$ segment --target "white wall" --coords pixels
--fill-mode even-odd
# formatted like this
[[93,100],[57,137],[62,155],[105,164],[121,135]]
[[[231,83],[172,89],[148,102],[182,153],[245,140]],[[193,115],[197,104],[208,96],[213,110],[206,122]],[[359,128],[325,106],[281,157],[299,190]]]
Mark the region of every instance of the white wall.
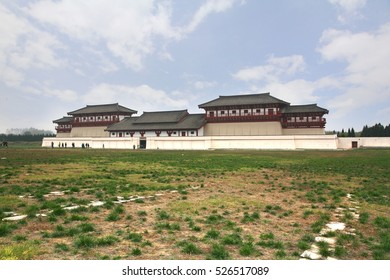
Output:
[[71,133],[71,137],[108,137],[110,133],[104,130],[108,127],[106,126],[99,126],[97,127],[72,127]]
[[[182,135],[183,131],[187,137],[192,137],[203,136],[203,127],[198,130],[198,136],[196,130],[180,130],[172,131],[172,133],[170,137],[178,137]],[[108,136],[115,138],[119,137],[120,133],[123,135],[120,137],[127,137],[127,138],[131,137],[130,133],[125,131],[123,132],[111,132]],[[145,131],[145,133],[143,137],[157,137],[155,131]],[[167,132],[162,130],[160,136],[161,137],[169,137],[168,133]],[[134,133],[133,137],[141,137],[141,133],[137,132],[135,133]]]
[[242,136],[249,135],[247,136],[266,135],[282,135],[282,128],[280,122],[243,122],[238,125],[235,123],[208,123],[205,127],[204,134],[208,136]]
[[385,148],[389,148],[390,146],[390,137],[341,137],[339,138],[338,139],[338,148],[343,149],[351,149],[352,147],[352,142],[355,141],[357,142],[359,148],[367,147],[367,148],[371,147],[372,148],[378,147]]
[[62,143],[67,144],[67,148],[72,148],[72,143],[74,143],[76,148],[81,148],[83,143],[84,145],[88,144],[90,148],[95,148],[102,149],[100,148],[123,149],[133,149],[133,145],[139,145],[139,138],[96,138],[85,137],[83,138],[53,138],[45,137],[42,142],[42,147],[51,147],[51,143],[53,142],[56,149],[59,145],[62,146]]
[[284,128],[282,129],[283,135],[324,135],[325,133],[325,129],[323,128]]
[[[147,145],[147,149],[191,150],[224,149],[285,149],[289,150],[300,149],[338,149],[338,140],[336,135],[296,135],[294,136],[217,136],[183,137],[146,137]],[[54,142],[54,146],[58,148],[58,143],[67,143],[67,148],[71,147],[71,143],[75,143],[76,147],[81,147],[82,143],[87,144],[92,148],[103,148],[124,149],[133,149],[134,144],[138,148],[140,139],[139,137],[127,138],[112,138],[109,137],[105,138],[43,138],[42,147],[50,147],[52,142]]]

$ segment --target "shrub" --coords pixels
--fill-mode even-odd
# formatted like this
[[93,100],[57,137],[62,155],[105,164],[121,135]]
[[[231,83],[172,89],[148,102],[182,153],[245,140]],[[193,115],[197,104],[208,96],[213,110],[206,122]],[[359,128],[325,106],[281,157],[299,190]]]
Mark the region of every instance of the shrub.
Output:
[[70,250],[69,246],[66,244],[62,243],[59,243],[55,244],[55,250],[57,251],[61,251],[66,252]]
[[138,216],[142,217],[147,216],[147,212],[143,210],[142,211],[138,211],[137,214]]
[[62,208],[58,206],[57,208],[56,206],[56,208],[52,210],[51,215],[52,216],[62,216],[66,215],[66,211]]
[[381,216],[379,216],[375,218],[374,223],[376,226],[382,229],[390,229],[390,218],[385,217]]
[[143,237],[141,236],[143,235],[136,233],[132,233],[132,232],[128,234],[127,238],[133,242],[136,243],[141,242]]
[[311,245],[310,247],[310,244],[305,241],[301,240],[299,242],[298,240],[298,245],[297,245],[299,249],[303,251],[306,250],[310,249]]
[[225,260],[230,259],[230,257],[229,253],[222,244],[213,244],[209,255],[208,255],[207,259],[216,260]]
[[331,254],[331,252],[329,250],[329,244],[327,242],[319,241],[321,242],[317,242],[317,243],[319,247],[319,251],[320,255],[321,255],[326,258],[327,256],[328,258]]
[[240,235],[236,233],[232,233],[234,234],[225,235],[222,239],[222,243],[226,245],[238,245],[242,243],[242,240]]
[[38,212],[39,211],[39,207],[35,205],[31,205],[26,208],[25,212],[28,216],[30,218],[34,218]]
[[303,218],[305,219],[311,215],[314,214],[313,210],[305,210],[303,214]]
[[286,256],[286,252],[283,250],[278,250],[277,252],[276,250],[275,256],[276,258],[281,259],[285,258]]
[[272,240],[274,239],[274,234],[271,232],[267,233],[264,233],[260,235],[260,239],[265,240],[269,239]]
[[109,235],[101,238],[98,238],[96,241],[96,245],[99,246],[108,246],[113,244],[117,242],[118,240],[119,239],[114,236]]
[[7,223],[1,223],[0,226],[0,237],[6,236],[7,235],[11,233],[16,227],[15,225]]
[[362,224],[366,224],[368,222],[370,214],[368,212],[364,212],[360,214],[359,218],[359,222]]
[[157,217],[160,220],[167,220],[171,217],[170,216],[166,211],[162,210],[160,210],[159,212],[158,210]]
[[112,211],[112,213],[111,211],[107,217],[106,216],[106,221],[118,221],[120,218],[119,214],[114,211]]
[[182,245],[182,252],[186,254],[195,255],[203,253],[201,252],[203,251],[199,248],[193,243],[189,242],[184,242],[186,243]]
[[239,251],[240,255],[244,256],[248,256],[252,255],[255,251],[255,248],[252,242],[247,242],[243,244],[241,245],[243,246],[241,246]]
[[212,214],[207,217],[206,223],[211,224],[217,224],[219,223],[224,219],[223,216],[219,215],[216,215]]
[[74,244],[76,248],[91,248],[96,246],[97,245],[97,241],[95,237],[88,235],[81,235],[75,240]]
[[244,215],[243,219],[240,221],[243,223],[255,222],[254,221],[259,219],[260,218],[260,214],[257,212],[255,212],[250,215],[249,213],[245,212]]
[[206,233],[205,237],[211,239],[218,239],[220,237],[220,233],[217,231],[213,229],[211,230],[210,230]]
[[78,226],[79,230],[84,233],[91,232],[95,231],[95,226],[93,224],[89,223],[83,223]]
[[131,252],[131,255],[135,256],[139,256],[143,254],[142,253],[141,249],[137,248],[133,248]]
[[283,242],[279,241],[269,240],[261,240],[255,244],[262,247],[278,249],[283,249],[284,247]]
[[346,249],[342,246],[336,246],[335,249],[334,253],[335,257],[341,258],[342,257],[346,255],[347,254]]

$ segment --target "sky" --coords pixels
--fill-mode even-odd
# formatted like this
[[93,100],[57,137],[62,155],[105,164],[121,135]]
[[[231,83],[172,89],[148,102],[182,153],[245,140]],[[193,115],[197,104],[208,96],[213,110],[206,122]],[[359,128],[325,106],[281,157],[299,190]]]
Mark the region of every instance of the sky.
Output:
[[54,0],[0,0],[0,134],[11,128],[33,128],[54,130],[53,120],[58,119],[70,112],[88,105],[116,103],[138,111],[138,116],[145,111],[158,111],[188,109],[190,113],[202,113],[198,105],[214,99],[221,95],[253,94],[267,92],[294,105],[315,103],[328,110],[326,131],[354,128],[358,132],[365,125],[390,124],[390,0],[202,0],[141,0]]

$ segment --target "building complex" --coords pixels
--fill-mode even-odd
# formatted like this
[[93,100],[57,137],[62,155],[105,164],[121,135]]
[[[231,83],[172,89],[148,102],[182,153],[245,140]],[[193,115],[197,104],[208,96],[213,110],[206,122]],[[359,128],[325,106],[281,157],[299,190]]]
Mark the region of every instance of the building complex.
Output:
[[256,94],[221,96],[198,106],[205,111],[201,114],[190,114],[187,109],[170,111],[143,112],[140,116],[135,116],[137,111],[117,104],[89,105],[83,108],[69,112],[68,116],[52,121],[56,124],[57,138],[43,138],[42,146],[62,146],[69,147],[118,148],[133,149],[137,148],[152,149],[190,149],[194,150],[215,149],[332,149],[358,147],[365,146],[386,147],[390,146],[390,138],[384,139],[370,139],[364,138],[345,139],[339,138],[335,135],[325,135],[326,120],[324,115],[329,113],[327,109],[321,108],[317,104],[297,105],[292,105],[267,93]]
[[188,137],[211,136],[245,136],[288,135],[323,135],[326,121],[323,117],[329,111],[314,104],[293,106],[289,103],[274,97],[267,93],[260,94],[225,96],[221,96],[214,100],[199,105],[199,108],[206,110],[204,114],[190,114],[187,110],[169,111],[145,112],[140,116],[132,116],[138,112],[118,104],[90,105],[68,113],[68,116],[52,121],[56,123],[57,137],[136,137],[140,138],[153,137]]

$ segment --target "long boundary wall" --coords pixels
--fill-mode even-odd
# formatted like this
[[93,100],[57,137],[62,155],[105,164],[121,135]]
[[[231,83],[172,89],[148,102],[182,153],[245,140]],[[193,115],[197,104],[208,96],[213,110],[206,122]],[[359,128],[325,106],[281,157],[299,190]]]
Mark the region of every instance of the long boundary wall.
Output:
[[[390,137],[340,137],[342,138],[338,138],[338,148],[341,149],[362,148],[390,148]],[[353,144],[353,142],[355,144],[355,148]]]
[[42,142],[42,147],[51,147],[52,143],[55,148],[63,145],[69,148],[73,145],[78,148],[82,147],[82,144],[87,145],[91,148],[131,149],[139,148],[142,142],[146,141],[146,149],[183,150],[197,150],[220,149],[273,149],[284,150],[307,149],[318,149],[333,150],[338,148],[338,138],[334,135],[292,135],[288,136],[279,135],[275,136],[211,136],[189,137],[156,137],[138,138],[140,137],[126,138],[86,137],[80,138],[44,138]]

